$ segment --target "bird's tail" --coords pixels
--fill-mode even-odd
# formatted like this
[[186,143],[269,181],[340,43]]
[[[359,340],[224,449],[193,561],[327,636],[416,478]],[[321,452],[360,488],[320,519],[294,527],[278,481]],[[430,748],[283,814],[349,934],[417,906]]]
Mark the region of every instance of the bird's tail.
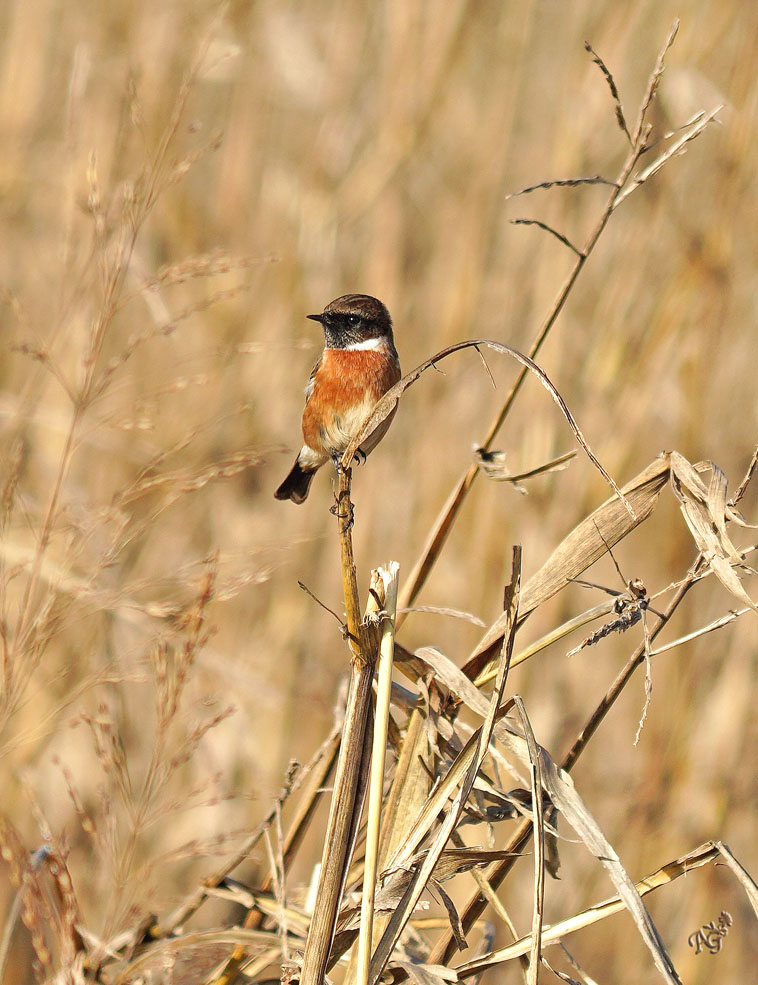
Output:
[[275,498],[282,500],[290,499],[297,504],[302,504],[307,497],[309,489],[315,470],[304,470],[297,459],[290,472],[275,492]]

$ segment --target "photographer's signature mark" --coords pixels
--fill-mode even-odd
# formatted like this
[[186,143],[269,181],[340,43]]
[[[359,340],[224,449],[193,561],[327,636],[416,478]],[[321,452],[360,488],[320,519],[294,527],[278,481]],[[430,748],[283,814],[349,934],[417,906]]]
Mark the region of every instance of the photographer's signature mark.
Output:
[[701,927],[690,935],[688,939],[689,946],[695,948],[695,955],[699,954],[706,950],[712,955],[718,953],[721,949],[723,941],[733,923],[733,919],[727,911],[722,911],[717,922],[713,921]]

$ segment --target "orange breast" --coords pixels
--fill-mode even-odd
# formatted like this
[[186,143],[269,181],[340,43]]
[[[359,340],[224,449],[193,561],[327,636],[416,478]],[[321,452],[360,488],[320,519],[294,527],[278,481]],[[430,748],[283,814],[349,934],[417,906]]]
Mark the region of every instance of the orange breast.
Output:
[[378,399],[400,379],[400,366],[395,354],[387,351],[326,349],[314,375],[313,388],[303,415],[303,434],[306,445],[327,457],[333,452],[341,453],[358,431]]

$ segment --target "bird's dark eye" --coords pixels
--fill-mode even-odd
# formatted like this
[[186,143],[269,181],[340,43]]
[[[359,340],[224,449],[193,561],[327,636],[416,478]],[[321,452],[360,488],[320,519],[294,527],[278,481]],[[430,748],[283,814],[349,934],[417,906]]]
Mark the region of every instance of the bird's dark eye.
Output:
[[347,318],[348,324],[352,327],[356,327],[360,322],[360,317],[356,315],[349,315]]

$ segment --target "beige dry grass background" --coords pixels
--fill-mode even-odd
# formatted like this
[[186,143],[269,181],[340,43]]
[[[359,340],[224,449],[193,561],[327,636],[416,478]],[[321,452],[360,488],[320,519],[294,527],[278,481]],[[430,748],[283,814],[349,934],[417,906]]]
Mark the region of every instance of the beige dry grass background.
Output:
[[[581,243],[596,220],[606,193],[601,186],[541,191],[514,201],[507,193],[545,179],[615,173],[627,150],[606,85],[582,45],[588,39],[613,72],[630,117],[676,15],[683,17],[652,119],[660,133],[724,102],[720,121],[617,210],[539,358],[604,465],[623,483],[665,449],[718,463],[736,487],[756,446],[755,351],[758,168],[758,8],[741,2],[538,3],[400,2],[232,3],[219,18],[213,4],[6,0],[0,9],[1,432],[4,701],[0,723],[3,809],[27,850],[51,837],[70,848],[69,866],[84,926],[103,938],[174,906],[266,812],[291,759],[306,760],[327,732],[349,657],[335,621],[297,588],[298,578],[338,612],[343,606],[329,477],[320,475],[301,509],[272,499],[298,441],[303,384],[321,344],[305,315],[347,291],[375,294],[389,305],[405,370],[452,342],[485,335],[527,350],[573,260],[565,247],[538,229],[508,224],[520,216],[539,217]],[[633,878],[715,836],[756,873],[756,616],[750,616],[653,661],[653,699],[639,745],[632,745],[644,697],[642,678],[624,694],[574,778]],[[463,353],[408,391],[388,437],[354,478],[356,555],[362,592],[371,567],[393,558],[408,573],[445,498],[479,443],[515,374],[514,364],[488,356],[497,391],[474,353]],[[523,544],[526,577],[608,493],[589,463],[578,456],[567,471],[534,479],[525,498],[505,484],[478,482],[419,602],[468,610],[489,625],[500,611],[513,543]],[[758,934],[734,880],[709,866],[650,904],[678,968],[688,983],[751,981]],[[538,740],[559,760],[642,632],[638,627],[568,659],[562,643],[513,671],[509,686],[524,696]],[[657,591],[683,575],[696,553],[677,505],[665,489],[658,510],[616,553],[624,574]],[[572,448],[571,434],[544,390],[529,381],[497,442],[516,473]],[[598,981],[655,981],[652,962],[623,915],[571,943],[574,954]],[[547,885],[547,919],[554,920],[611,893],[604,871],[570,844],[563,849],[562,881]],[[478,627],[439,615],[413,614],[398,638],[407,649],[434,644],[460,666],[482,633]],[[668,638],[696,629],[736,604],[711,578],[679,610]],[[593,603],[589,590],[576,586],[541,608],[522,631],[522,645]],[[725,909],[736,919],[719,955],[695,957],[686,938]],[[31,957],[28,932],[18,930],[6,969],[8,982],[27,980]],[[508,907],[531,895],[529,865],[504,893]],[[293,892],[311,876],[304,854],[288,876]],[[620,588],[607,558],[588,577]],[[236,912],[213,903],[206,921],[232,921]],[[2,912],[14,899],[6,867],[0,885]],[[241,876],[269,865],[262,845]],[[756,519],[753,487],[741,506]]]

